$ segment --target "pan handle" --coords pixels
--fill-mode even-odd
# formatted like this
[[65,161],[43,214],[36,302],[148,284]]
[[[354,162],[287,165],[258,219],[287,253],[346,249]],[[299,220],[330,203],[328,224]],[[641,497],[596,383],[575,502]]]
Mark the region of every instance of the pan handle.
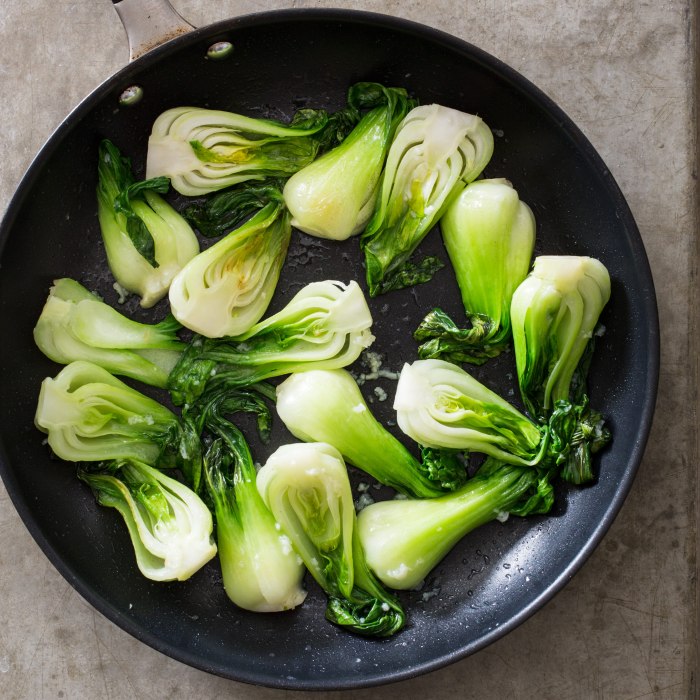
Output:
[[182,18],[172,6],[168,0],[112,0],[112,1],[126,31],[129,45],[130,61],[135,60],[152,49],[169,40],[192,31],[195,27]]

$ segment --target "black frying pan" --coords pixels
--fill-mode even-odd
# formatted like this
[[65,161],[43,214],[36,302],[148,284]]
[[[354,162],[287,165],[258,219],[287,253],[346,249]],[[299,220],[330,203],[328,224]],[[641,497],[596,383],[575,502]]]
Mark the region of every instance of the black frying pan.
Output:
[[[12,201],[0,233],[0,327],[5,329],[0,347],[0,423],[2,476],[17,510],[46,555],[78,591],[100,611],[134,636],[184,663],[237,680],[296,689],[360,687],[407,678],[443,666],[487,645],[526,619],[567,582],[598,543],[622,505],[640,461],[652,417],[658,373],[658,324],[652,280],[640,236],[621,193],[594,149],[561,110],[517,73],[478,49],[442,33],[401,20],[363,13],[307,10],[275,12],[235,19],[191,32],[149,52],[102,85],[68,117],[34,161]],[[31,332],[53,278],[71,275],[116,304],[100,241],[94,201],[97,143],[109,136],[143,171],[147,137],[154,118],[166,108],[186,103],[284,119],[300,106],[340,107],[348,86],[360,79],[407,87],[423,103],[436,102],[481,115],[496,132],[496,150],[486,176],[509,177],[538,220],[537,253],[587,254],[601,258],[613,279],[612,299],[602,318],[608,330],[597,347],[590,383],[591,401],[606,414],[615,439],[597,461],[599,479],[588,489],[559,488],[555,509],[549,516],[489,524],[465,538],[435,571],[422,590],[400,595],[410,615],[407,629],[388,641],[365,640],[339,631],[323,619],[324,597],[312,582],[305,606],[292,613],[262,616],[238,610],[225,598],[216,561],[185,583],[155,584],[139,576],[126,531],[116,512],[98,508],[71,466],[51,458],[32,422],[40,380],[59,371],[33,345]],[[427,286],[374,299],[376,349],[384,355],[385,366],[395,370],[416,355],[410,333],[428,308],[437,303],[457,316],[460,311],[456,285],[448,266]],[[277,309],[305,282],[321,278],[363,279],[356,240],[336,246],[297,235],[271,311]],[[505,356],[476,372],[478,377],[515,402],[512,357]],[[236,49],[226,61],[207,60],[207,49],[218,39],[230,40]],[[123,310],[141,320],[156,320],[166,313],[163,303],[146,314],[131,300]],[[143,100],[131,107],[119,106],[120,94],[132,84],[143,88]],[[252,442],[258,461],[288,436],[278,424],[270,448]],[[445,256],[438,235],[431,235],[420,250]],[[390,402],[374,401],[373,407],[384,422],[391,418]],[[380,385],[392,395],[391,382]]]

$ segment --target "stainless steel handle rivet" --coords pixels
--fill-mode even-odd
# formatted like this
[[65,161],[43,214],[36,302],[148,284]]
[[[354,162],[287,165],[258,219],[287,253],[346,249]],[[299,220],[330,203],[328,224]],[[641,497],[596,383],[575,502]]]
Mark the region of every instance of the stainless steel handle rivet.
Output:
[[222,60],[230,56],[234,49],[233,44],[227,41],[220,41],[211,45],[207,51],[206,57],[213,60]]
[[119,105],[126,107],[132,106],[138,103],[142,98],[144,93],[143,88],[137,85],[133,85],[125,89],[121,94],[119,98]]

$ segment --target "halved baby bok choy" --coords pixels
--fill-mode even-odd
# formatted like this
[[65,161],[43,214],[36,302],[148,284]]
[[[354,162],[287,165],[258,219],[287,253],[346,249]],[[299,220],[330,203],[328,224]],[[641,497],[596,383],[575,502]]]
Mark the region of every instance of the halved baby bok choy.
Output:
[[529,412],[540,420],[560,421],[562,433],[572,433],[569,455],[561,472],[564,479],[579,484],[592,480],[591,455],[609,441],[610,433],[603,425],[602,415],[588,406],[586,381],[600,316],[610,296],[610,275],[600,260],[583,256],[539,256],[535,261],[532,272],[514,293],[511,308],[513,340],[519,386],[523,400]]
[[320,443],[283,445],[270,457],[258,473],[257,488],[313,576],[329,597],[325,618],[345,629],[366,636],[388,637],[403,628],[405,614],[398,600],[384,589],[367,567],[357,533],[353,498],[346,468],[340,453],[331,445]]
[[510,306],[513,293],[528,274],[535,240],[535,220],[530,208],[518,198],[518,194],[508,181],[501,179],[485,179],[469,184],[450,205],[440,220],[442,237],[455,273],[470,327],[461,329],[443,310],[435,309],[426,317],[413,336],[422,343],[419,349],[420,358],[438,358],[454,362],[468,362],[479,364],[501,352],[510,342]]
[[34,339],[40,350],[53,361],[64,364],[79,360],[89,361],[115,374],[129,377],[160,388],[165,388],[170,373],[187,346],[175,334],[182,326],[171,316],[156,324],[145,324],[129,319],[107,304],[76,281],[68,278],[55,280],[34,330]]
[[397,414],[397,422],[402,431],[421,444],[426,446],[484,453],[511,464],[530,466],[537,464],[545,457],[548,444],[548,432],[534,423],[514,407],[458,366],[441,360],[429,359],[404,365],[399,378],[394,404]]
[[158,178],[137,182],[132,174],[130,160],[122,156],[112,142],[103,139],[99,149],[97,198],[99,223],[110,269],[117,283],[124,289],[141,297],[141,307],[151,307],[167,294],[172,279],[199,251],[199,243],[190,225],[160,196],[170,188],[167,178]]
[[398,127],[389,151],[375,210],[361,238],[361,244],[365,257],[367,281],[371,296],[427,280],[418,266],[406,264],[408,259],[454,198],[466,184],[477,178],[492,157],[494,145],[492,132],[480,117],[433,103],[413,108]]
[[349,284],[333,281],[312,282],[300,290],[282,310],[258,323],[245,333],[232,338],[211,339],[195,338],[186,351],[170,376],[169,385],[173,399],[178,404],[192,404],[205,390],[218,391],[225,386],[231,388],[252,384],[268,378],[312,368],[339,368],[352,364],[374,339],[370,331],[372,318],[361,288],[353,280]]
[[169,295],[171,310],[176,319],[189,329],[208,337],[234,336],[245,332],[261,318],[271,301],[287,251],[291,235],[290,217],[278,193],[251,218],[192,259],[173,280]]
[[363,109],[370,109],[340,145],[327,152],[294,174],[284,186],[284,200],[292,215],[292,225],[310,235],[337,240],[344,240],[361,232],[373,212],[380,177],[388,149],[397,126],[415,103],[408,99],[405,89],[387,88],[375,83],[359,83],[349,88],[347,105],[359,113]]
[[382,483],[404,494],[422,498],[434,497],[454,488],[464,480],[464,466],[451,461],[442,465],[434,464],[440,453],[431,454],[431,464],[423,465],[409,452],[407,448],[380,424],[370,411],[354,378],[345,369],[332,370],[313,370],[292,374],[277,387],[277,412],[289,431],[297,438],[306,442],[326,442],[336,447],[346,461],[361,469]]
[[300,110],[290,124],[266,119],[253,118],[230,112],[185,106],[170,109],[160,115],[154,122],[148,144],[146,178],[164,176],[170,179],[175,190],[184,195],[197,196],[225,188],[238,183],[270,177],[287,177],[312,161],[319,150],[321,132],[328,123],[328,115],[324,110]]
[[230,600],[243,609],[259,612],[274,612],[288,610],[300,605],[307,596],[302,584],[305,568],[288,537],[262,499],[256,487],[256,470],[247,442],[239,429],[226,419],[225,414],[245,408],[247,397],[240,392],[227,395],[222,392],[203,409],[199,420],[214,437],[204,455],[204,481],[209,498],[214,505],[217,541],[224,588]]
[[376,502],[364,508],[358,516],[358,533],[369,567],[386,586],[400,590],[413,589],[421,585],[434,567],[443,559],[456,543],[475,528],[497,519],[503,521],[510,513],[521,516],[548,513],[553,503],[553,490],[546,472],[533,468],[510,465],[489,457],[471,479],[457,491],[434,499],[410,499]]
[[75,361],[65,367],[53,378],[47,378],[42,382],[35,418],[36,428],[48,434],[48,444],[57,456],[68,461],[88,461],[135,460],[159,467],[180,467],[195,491],[201,466],[201,453],[199,437],[188,421],[182,421],[165,406],[130,387],[101,367],[87,361]]
[[580,256],[539,256],[535,260],[532,272],[514,293],[511,308],[515,357],[521,393],[527,408],[535,416],[547,415],[559,400],[575,400],[584,392],[589,356],[600,315],[610,296],[610,276],[604,265],[597,259]]
[[138,460],[130,459],[101,464],[95,468],[82,464],[77,475],[91,487],[99,504],[117,509],[126,523],[134,549],[138,568],[146,578],[156,581],[186,580],[215,556],[217,549],[212,539],[213,521],[208,508],[193,491],[173,478]]

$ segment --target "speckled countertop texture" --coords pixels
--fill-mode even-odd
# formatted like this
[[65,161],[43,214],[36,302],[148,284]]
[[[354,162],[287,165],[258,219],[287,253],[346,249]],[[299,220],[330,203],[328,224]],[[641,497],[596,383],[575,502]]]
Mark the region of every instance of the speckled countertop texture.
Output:
[[[695,9],[690,1],[595,0],[566,2],[528,0],[309,2],[172,0],[182,15],[198,26],[234,15],[275,8],[336,6],[371,10],[416,20],[459,36],[510,64],[547,93],[574,119],[602,156],[625,194],[642,234],[656,282],[661,323],[662,365],[656,417],[644,461],[626,503],[604,540],[580,571],[552,601],[509,635],[476,654],[440,671],[379,689],[315,693],[313,697],[394,698],[508,698],[552,700],[602,698],[621,700],[694,698],[698,695],[696,546],[697,492],[697,300],[695,64]],[[138,699],[303,697],[312,694],[253,687],[211,676],[169,659],[129,636],[86,603],[51,565],[25,529],[4,489],[0,487],[0,697],[26,700],[62,698]],[[4,209],[32,157],[71,108],[129,59],[124,31],[109,0],[6,0],[0,4],[0,212]]]

